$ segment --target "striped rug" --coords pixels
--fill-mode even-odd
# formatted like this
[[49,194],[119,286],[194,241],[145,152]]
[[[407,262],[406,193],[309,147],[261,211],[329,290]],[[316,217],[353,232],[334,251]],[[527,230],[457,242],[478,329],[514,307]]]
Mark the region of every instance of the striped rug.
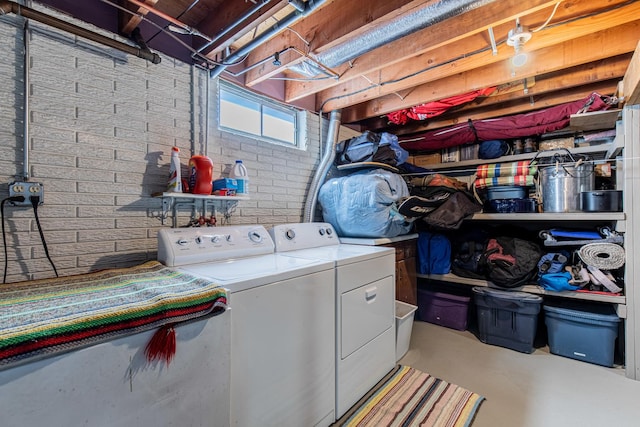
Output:
[[410,367],[399,365],[357,404],[332,426],[351,427],[383,427],[402,426],[407,427],[430,426],[470,426],[484,398],[477,394],[458,386],[433,377],[425,373]]

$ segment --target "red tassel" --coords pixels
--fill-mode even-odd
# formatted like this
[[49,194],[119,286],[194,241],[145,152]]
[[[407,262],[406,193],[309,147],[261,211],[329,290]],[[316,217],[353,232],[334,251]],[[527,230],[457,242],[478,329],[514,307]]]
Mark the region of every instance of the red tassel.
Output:
[[151,362],[155,360],[164,360],[169,365],[176,352],[176,343],[175,330],[173,324],[165,325],[161,327],[155,332],[145,349],[145,354],[148,361]]

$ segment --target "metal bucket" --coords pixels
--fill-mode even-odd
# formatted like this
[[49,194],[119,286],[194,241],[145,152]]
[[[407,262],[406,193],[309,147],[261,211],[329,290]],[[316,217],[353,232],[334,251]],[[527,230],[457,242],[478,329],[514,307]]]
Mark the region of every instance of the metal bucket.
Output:
[[576,212],[581,210],[580,199],[581,201],[581,192],[592,191],[594,187],[595,178],[594,173],[594,165],[590,162],[586,163],[578,162],[569,164],[565,163],[559,163],[539,168],[542,197],[542,206],[544,212]]

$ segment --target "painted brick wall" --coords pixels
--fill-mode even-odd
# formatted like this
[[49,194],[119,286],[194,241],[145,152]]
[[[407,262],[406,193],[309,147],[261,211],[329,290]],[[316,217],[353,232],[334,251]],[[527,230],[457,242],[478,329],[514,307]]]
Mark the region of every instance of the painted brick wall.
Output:
[[[156,65],[37,23],[32,22],[29,44],[29,165],[25,172],[23,163],[23,91],[22,18],[3,16],[0,21],[0,131],[0,198],[8,197],[8,181],[23,180],[26,171],[30,181],[42,182],[45,189],[44,202],[38,212],[50,254],[61,276],[82,273],[103,268],[130,266],[156,258],[156,233],[159,228],[172,225],[169,218],[162,219],[162,200],[152,196],[166,187],[170,149],[174,145],[180,147],[184,174],[189,154],[205,154],[213,158],[215,178],[225,176],[235,159],[243,159],[249,171],[251,200],[238,203],[231,215],[225,218],[223,210],[215,212],[219,224],[261,223],[267,226],[278,223],[301,221],[305,195],[320,157],[319,117],[307,114],[308,148],[303,150],[270,144],[219,131],[216,122],[216,82],[208,79],[207,73],[166,57]],[[33,211],[29,208],[7,207],[5,211],[8,264],[7,282],[55,276],[40,240]],[[179,209],[178,226],[186,225],[191,217],[191,209]],[[352,136],[354,131],[342,128],[341,138]]]

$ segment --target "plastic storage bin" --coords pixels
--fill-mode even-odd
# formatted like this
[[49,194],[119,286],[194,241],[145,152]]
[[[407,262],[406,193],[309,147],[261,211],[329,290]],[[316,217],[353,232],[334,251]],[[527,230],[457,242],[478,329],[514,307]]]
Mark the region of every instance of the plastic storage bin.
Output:
[[532,353],[534,349],[533,345],[537,328],[538,314],[541,308],[542,297],[522,292],[512,291],[506,291],[484,287],[473,287],[474,300],[477,308],[478,326],[478,338],[485,343],[504,347],[525,353]]
[[395,300],[395,313],[396,335],[396,361],[398,361],[408,352],[410,341],[415,312],[417,308],[416,306],[400,301]]
[[573,304],[560,307],[545,304],[544,309],[550,352],[559,355],[570,358],[610,367],[614,365],[614,352],[620,319],[616,314],[612,306],[604,304],[595,305],[581,304]]
[[468,310],[469,302],[471,298],[469,296],[459,295],[439,290],[430,290],[422,288],[418,288],[418,312],[420,320],[436,324],[458,330],[467,330]]

